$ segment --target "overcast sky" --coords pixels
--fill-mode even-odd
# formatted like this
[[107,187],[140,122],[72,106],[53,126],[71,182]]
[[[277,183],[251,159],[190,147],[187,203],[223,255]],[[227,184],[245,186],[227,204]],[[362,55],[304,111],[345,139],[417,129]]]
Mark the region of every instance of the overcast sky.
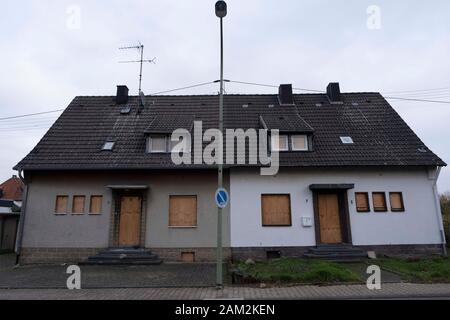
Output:
[[[142,42],[146,47],[146,58],[157,57],[157,65],[145,65],[143,90],[146,94],[216,80],[219,76],[218,52],[219,46],[218,21],[214,13],[214,0],[140,1],[111,0],[65,1],[37,0],[24,1],[2,0],[2,18],[0,22],[0,118],[65,108],[76,95],[115,95],[115,85],[126,84],[135,95],[138,83],[138,65],[117,63],[118,61],[138,59],[137,51],[119,51],[118,47]],[[444,88],[448,89],[389,94],[389,96],[450,101],[450,4],[448,0],[418,1],[312,0],[308,1],[228,0],[229,11],[225,21],[225,78],[235,80],[269,84],[292,83],[296,87],[323,90],[330,81],[338,81],[345,92],[378,91],[383,93]],[[450,104],[398,101],[391,101],[393,106],[429,147],[450,164]],[[13,174],[12,167],[29,152],[60,114],[56,113],[0,122],[0,181],[4,180]],[[227,83],[227,93],[276,93],[275,89]],[[217,84],[178,92],[180,94],[217,93]],[[440,191],[450,190],[450,169],[444,169],[440,181]]]

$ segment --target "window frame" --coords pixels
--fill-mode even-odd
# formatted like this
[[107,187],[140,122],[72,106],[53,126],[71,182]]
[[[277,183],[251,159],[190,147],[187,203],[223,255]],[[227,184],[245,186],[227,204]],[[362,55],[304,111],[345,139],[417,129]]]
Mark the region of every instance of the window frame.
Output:
[[285,137],[286,147],[286,149],[279,149],[280,145],[278,142],[278,149],[275,149],[274,138],[275,137],[271,135],[271,151],[280,152],[288,152],[290,151],[289,142],[289,135],[287,134],[279,134],[278,136],[279,140],[281,137]]
[[[89,210],[88,214],[91,215],[101,215],[103,212],[103,195],[91,195],[89,199]],[[95,198],[100,198],[100,211],[98,212],[93,212],[92,209],[92,199]]]
[[[355,203],[356,211],[359,213],[366,213],[371,212],[371,208],[370,201],[369,192],[355,192]],[[358,195],[364,195],[366,199],[367,203],[367,209],[361,210],[363,209],[359,209],[358,204]]]
[[[69,196],[67,195],[57,195],[55,201],[55,205],[54,214],[57,215],[67,215],[69,212]],[[67,209],[63,212],[58,212],[58,199],[61,198],[65,198],[66,200],[66,204],[65,209]]]
[[[168,137],[165,135],[149,135],[147,139],[147,153],[160,154],[162,154],[169,153],[168,148]],[[159,150],[155,151],[153,149],[153,139],[156,138],[164,138],[165,142],[164,144],[165,146],[165,150],[163,151]]]
[[[74,215],[84,215],[86,212],[86,196],[84,195],[74,195],[72,198],[72,203],[71,214]],[[81,212],[76,212],[74,211],[75,207],[75,199],[77,198],[83,198],[83,211]]]
[[[403,193],[401,192],[389,192],[389,203],[391,211],[392,212],[405,212],[405,208],[404,201]],[[396,194],[400,195],[401,208],[394,208],[392,207],[392,203],[391,196]]]
[[[168,140],[168,153],[174,153],[176,154],[178,152],[173,151],[173,147],[179,144],[181,142],[179,141],[172,141],[172,139],[169,135]],[[192,152],[192,141],[189,141],[189,135],[186,135],[183,137],[184,141],[188,141],[188,144],[186,149],[188,149],[186,153],[189,154],[193,153]],[[176,143],[174,146],[173,143]]]
[[[308,135],[304,134],[292,134],[291,136],[290,134],[291,146],[291,151],[309,151],[309,142]],[[294,146],[294,137],[304,137],[305,141],[305,144],[306,148],[304,149],[296,149]]]
[[[291,227],[293,226],[292,221],[293,223],[292,216],[292,203],[291,194],[289,193],[285,193],[281,194],[261,194],[261,217],[262,227],[267,228],[275,227],[279,228],[284,227]],[[263,200],[265,196],[287,196],[289,201],[289,223],[287,224],[265,224],[264,221],[264,211]]]
[[[173,195],[169,195],[168,217],[168,225],[169,229],[194,229],[198,228],[198,224],[199,220],[198,217],[198,195],[183,195],[171,194]],[[195,198],[196,203],[195,214],[195,225],[190,226],[176,225],[171,225],[171,199],[174,198]]]
[[[374,211],[375,212],[388,212],[388,207],[386,195],[386,192],[372,192],[372,203]],[[375,195],[383,195],[384,201],[385,208],[381,209],[380,208],[375,206]]]

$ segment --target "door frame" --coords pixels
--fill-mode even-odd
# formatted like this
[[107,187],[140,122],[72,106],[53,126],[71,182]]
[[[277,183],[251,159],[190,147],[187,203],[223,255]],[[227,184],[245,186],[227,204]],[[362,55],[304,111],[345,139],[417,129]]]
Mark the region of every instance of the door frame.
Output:
[[338,198],[339,214],[339,219],[341,228],[342,245],[353,245],[352,238],[351,227],[349,210],[348,201],[348,188],[311,188],[313,195],[313,199],[315,226],[315,236],[317,245],[326,245],[321,242],[320,216],[319,215],[319,207],[318,203],[319,199],[319,194],[337,194]]
[[147,189],[112,189],[112,197],[113,201],[112,205],[110,234],[109,239],[109,246],[113,248],[121,248],[120,241],[120,226],[121,204],[122,197],[141,197],[140,229],[140,234],[139,245],[135,248],[145,248],[146,235],[147,205]]

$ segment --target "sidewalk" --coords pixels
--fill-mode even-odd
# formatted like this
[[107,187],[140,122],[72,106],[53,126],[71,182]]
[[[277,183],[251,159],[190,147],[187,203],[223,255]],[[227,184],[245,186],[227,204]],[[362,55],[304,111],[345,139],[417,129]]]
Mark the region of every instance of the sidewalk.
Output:
[[375,299],[440,298],[450,298],[450,284],[411,284],[399,283],[397,284],[385,284],[380,291],[370,291],[363,285],[345,285],[324,287],[314,286],[303,286],[265,289],[245,287],[227,287],[222,291],[218,291],[213,288],[151,288],[95,289],[91,289],[75,291],[71,291],[64,289],[14,289],[10,290],[0,289],[0,300],[12,299],[23,300],[95,300],[167,300],[193,300],[216,299],[243,299],[247,300],[270,299],[282,299]]
[[15,254],[11,254],[7,253],[9,254],[0,254],[0,270],[9,269],[11,269],[15,264],[16,260],[16,256]]

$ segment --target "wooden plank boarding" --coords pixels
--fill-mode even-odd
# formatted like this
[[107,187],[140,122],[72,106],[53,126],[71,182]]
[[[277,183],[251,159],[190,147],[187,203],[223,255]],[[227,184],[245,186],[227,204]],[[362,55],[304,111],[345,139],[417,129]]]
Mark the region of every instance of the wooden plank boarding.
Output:
[[318,194],[318,205],[320,224],[320,233],[321,243],[326,244],[338,244],[342,243],[342,235],[340,219],[339,210],[339,202],[337,194],[329,193],[331,194]]
[[142,199],[140,197],[125,196],[121,198],[120,224],[119,231],[119,245],[127,247],[135,246],[139,246],[140,242],[141,213]]

